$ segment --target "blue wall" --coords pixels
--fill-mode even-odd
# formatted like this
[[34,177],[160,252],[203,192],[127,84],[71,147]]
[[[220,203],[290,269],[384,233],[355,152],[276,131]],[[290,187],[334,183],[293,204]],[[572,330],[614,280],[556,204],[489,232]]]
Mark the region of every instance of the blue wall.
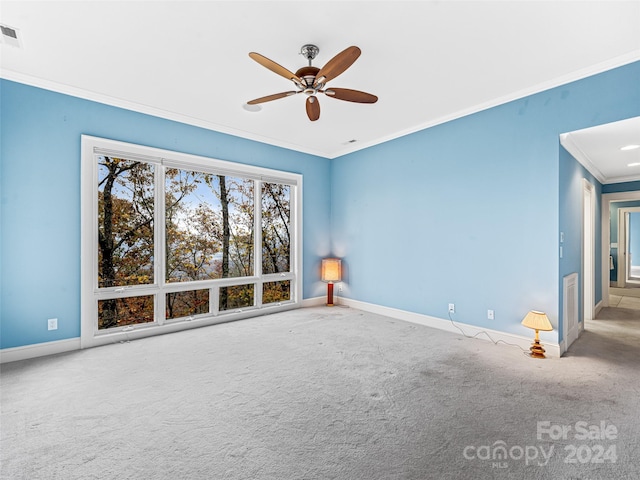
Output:
[[[563,254],[560,260],[558,292],[559,298],[558,310],[560,319],[562,317],[563,287],[562,283],[563,277],[572,273],[578,273],[578,287],[579,297],[578,301],[579,321],[583,320],[584,303],[583,296],[584,273],[582,267],[582,224],[583,178],[594,186],[595,204],[595,238],[594,273],[595,301],[596,305],[602,298],[602,227],[601,223],[602,209],[602,184],[592,175],[562,147],[560,147],[560,168],[559,183],[560,199],[559,220],[560,230],[563,240],[558,246],[562,246]],[[559,338],[564,340],[563,324],[559,321],[558,330]]]
[[[134,112],[3,80],[0,84],[2,116],[0,160],[1,228],[0,260],[1,264],[0,321],[1,349],[80,336],[80,135],[84,134],[302,174],[304,198],[303,252],[304,272],[304,298],[322,295],[323,289],[316,276],[319,259],[330,252],[330,204],[328,196],[331,164],[328,160]],[[47,331],[46,320],[53,317],[59,318],[59,330]]]
[[[634,63],[459,119],[336,159],[332,171],[332,225],[335,253],[343,257],[347,270],[344,294],[353,299],[447,319],[447,303],[456,303],[455,320],[489,328],[521,334],[529,334],[519,323],[529,309],[545,310],[555,325],[560,324],[559,266],[559,208],[568,193],[559,186],[559,134],[640,115],[640,63]],[[495,309],[495,321],[487,320],[487,309]],[[547,337],[558,340],[557,332]]]
[[[304,176],[304,298],[322,295],[323,289],[317,280],[318,259],[330,252],[345,258],[345,297],[446,319],[448,303],[456,303],[455,320],[498,330],[530,335],[519,323],[529,309],[545,309],[554,324],[559,325],[559,233],[575,212],[566,184],[560,185],[561,152],[558,134],[640,115],[640,62],[635,63],[490,109],[336,159],[332,161],[7,81],[0,81],[2,115],[0,161],[1,229],[0,335],[2,348],[77,337],[80,331],[80,134],[85,134],[299,173]],[[59,317],[59,330],[47,332],[45,319]],[[557,332],[542,332],[542,338],[557,340]],[[495,310],[495,321],[486,320],[487,309]]]
[[640,190],[640,181],[635,181],[631,182],[626,182],[611,184],[607,184],[603,186],[603,194],[624,192],[635,191]]

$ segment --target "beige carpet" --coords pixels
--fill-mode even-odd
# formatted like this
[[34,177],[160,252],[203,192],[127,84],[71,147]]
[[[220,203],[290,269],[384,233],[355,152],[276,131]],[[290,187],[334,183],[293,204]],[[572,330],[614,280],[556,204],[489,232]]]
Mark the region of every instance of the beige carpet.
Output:
[[[639,372],[640,326],[636,320],[605,318],[593,322],[564,359],[531,360],[518,348],[473,339],[346,308],[306,309],[2,366],[1,478],[6,479],[229,479],[345,479],[640,479],[640,377]],[[599,438],[581,438],[585,428]]]

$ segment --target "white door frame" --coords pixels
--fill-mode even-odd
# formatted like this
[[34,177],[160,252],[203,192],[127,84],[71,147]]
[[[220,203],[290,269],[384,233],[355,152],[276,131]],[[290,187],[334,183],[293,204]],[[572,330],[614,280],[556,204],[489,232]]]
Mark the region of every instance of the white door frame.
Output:
[[595,188],[589,181],[583,178],[582,225],[582,274],[583,286],[582,290],[583,296],[583,316],[582,329],[584,329],[585,321],[594,319],[595,299],[595,193]]
[[601,219],[602,243],[602,306],[609,307],[610,281],[610,274],[609,261],[611,240],[610,231],[610,210],[612,202],[619,202],[640,200],[640,190],[636,191],[621,192],[606,194],[602,195]]
[[630,273],[630,259],[627,254],[629,249],[628,244],[629,233],[628,228],[628,214],[640,212],[640,207],[627,207],[618,209],[618,239],[617,260],[618,264],[617,277],[617,287],[624,288],[628,280]]

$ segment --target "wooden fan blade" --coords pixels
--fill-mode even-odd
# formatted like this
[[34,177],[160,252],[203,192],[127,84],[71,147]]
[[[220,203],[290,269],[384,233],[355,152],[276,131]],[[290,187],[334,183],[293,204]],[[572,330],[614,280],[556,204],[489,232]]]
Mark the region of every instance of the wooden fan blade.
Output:
[[283,76],[283,77],[298,83],[302,83],[299,77],[289,70],[264,56],[255,52],[250,52],[249,55],[251,58],[263,66],[277,74]]
[[313,96],[308,96],[306,103],[306,111],[308,116],[311,121],[315,121],[319,119],[320,113],[320,106],[317,97]]
[[341,52],[332,58],[325,66],[321,68],[316,77],[314,84],[315,87],[320,83],[325,83],[336,77],[342,73],[354,63],[361,54],[361,50],[356,46],[351,46]]
[[289,92],[284,92],[270,95],[263,97],[257,98],[246,103],[252,105],[263,103],[271,101],[300,93],[301,92],[295,91],[287,91]]
[[323,91],[327,96],[338,99],[351,102],[360,103],[377,103],[378,97],[374,95],[364,92],[356,90],[340,88],[328,88]]

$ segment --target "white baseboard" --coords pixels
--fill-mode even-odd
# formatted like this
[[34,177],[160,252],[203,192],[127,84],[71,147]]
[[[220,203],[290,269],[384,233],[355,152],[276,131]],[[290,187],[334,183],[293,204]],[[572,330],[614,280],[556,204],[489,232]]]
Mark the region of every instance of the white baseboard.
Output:
[[317,297],[305,299],[302,302],[302,307],[309,307],[322,306],[326,304],[326,296],[320,296],[322,297]]
[[80,337],[69,339],[10,348],[0,350],[0,363],[7,363],[22,360],[67,352],[80,349]]
[[[464,335],[469,336],[488,341],[503,342],[517,345],[526,350],[531,346],[532,338],[517,335],[505,332],[497,331],[455,321],[455,325],[449,320],[378,305],[363,302],[346,298],[340,298],[340,304],[345,305],[361,310],[425,326],[458,334],[463,335],[460,329],[464,330]],[[561,349],[559,344],[545,341],[544,347],[548,356],[553,357],[561,357]]]
[[[369,312],[378,314],[405,321],[462,335],[461,331],[454,325],[449,320],[378,305],[346,298],[336,298],[336,305],[343,305]],[[81,349],[81,342],[80,338],[69,339],[4,349],[0,350],[0,363],[6,363]],[[479,327],[459,322],[455,322],[464,332],[468,336],[478,336],[474,338],[490,341],[486,333],[496,342],[501,341],[506,343],[515,344],[527,350],[531,343],[531,339],[526,337]],[[564,351],[561,345],[545,342],[544,345],[547,353],[551,356],[560,357]],[[325,305],[326,297],[322,296],[302,300],[302,307],[312,307]]]
[[[572,343],[573,344],[578,340],[584,331],[585,329],[584,324],[585,326],[584,320],[579,322],[578,334],[577,337]],[[560,349],[560,354],[561,356],[565,354],[567,352],[568,348],[566,344],[566,339],[564,339],[559,343]],[[600,305],[600,309],[603,308],[602,302],[599,302],[596,306],[596,312],[597,312],[599,312],[598,305]],[[593,317],[597,316],[597,313],[595,313]]]
[[594,319],[598,315],[604,306],[602,299],[600,302],[599,302],[595,305],[594,314]]
[[[3,349],[0,350],[0,364],[40,357],[82,349],[81,338],[74,338],[56,341]],[[302,307],[311,307],[324,305],[326,301],[326,297],[323,296],[319,297],[302,300]],[[98,346],[104,343],[112,343],[110,342],[96,342],[94,346]],[[171,333],[167,331],[163,333]]]

